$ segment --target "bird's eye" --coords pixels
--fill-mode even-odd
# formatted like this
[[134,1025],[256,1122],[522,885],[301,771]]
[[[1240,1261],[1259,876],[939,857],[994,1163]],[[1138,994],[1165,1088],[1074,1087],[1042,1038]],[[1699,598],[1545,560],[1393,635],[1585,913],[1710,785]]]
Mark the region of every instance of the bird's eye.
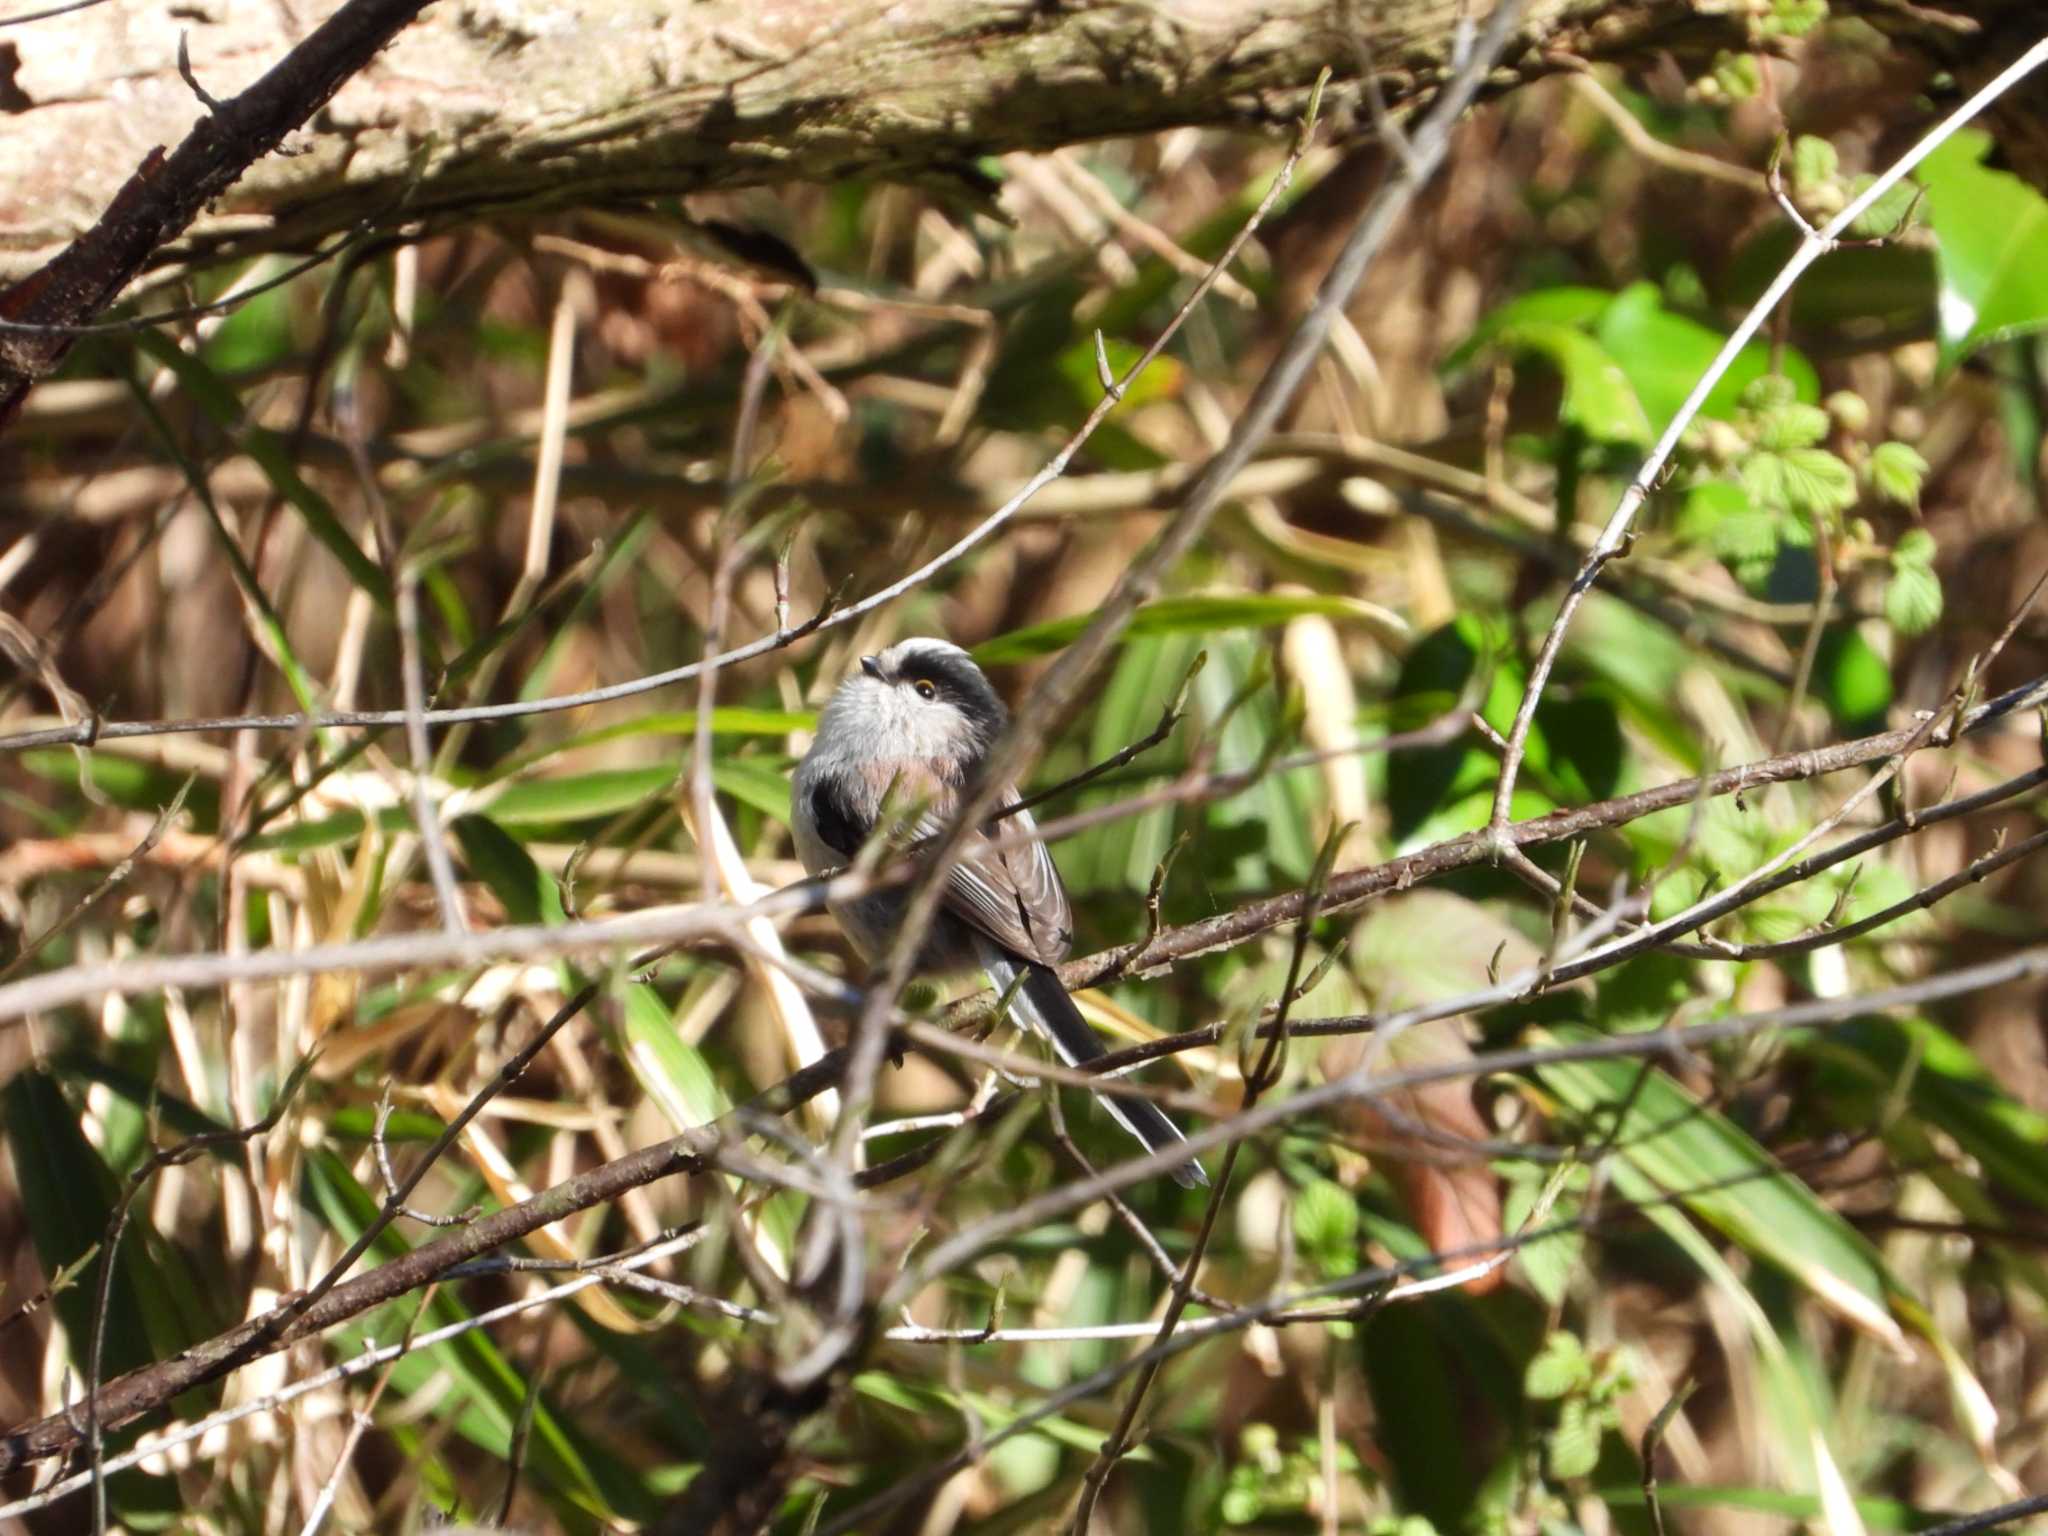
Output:
[[921,699],[930,700],[936,698],[937,690],[935,684],[928,679],[917,679],[913,684],[914,690]]

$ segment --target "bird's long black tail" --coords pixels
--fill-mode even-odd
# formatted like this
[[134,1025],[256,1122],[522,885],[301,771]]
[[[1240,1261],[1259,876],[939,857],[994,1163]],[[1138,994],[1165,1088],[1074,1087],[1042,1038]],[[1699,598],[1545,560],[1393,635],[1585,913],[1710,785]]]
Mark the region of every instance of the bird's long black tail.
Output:
[[[1013,993],[1012,1009],[1050,1042],[1063,1064],[1079,1067],[1107,1053],[1106,1049],[1054,973],[1046,966],[1012,956],[984,943],[982,963],[999,995]],[[1157,1105],[1141,1098],[1103,1095],[1097,1096],[1116,1122],[1149,1150],[1156,1151],[1186,1140],[1183,1134]],[[1200,1164],[1191,1157],[1168,1172],[1183,1187],[1206,1186],[1209,1182]]]

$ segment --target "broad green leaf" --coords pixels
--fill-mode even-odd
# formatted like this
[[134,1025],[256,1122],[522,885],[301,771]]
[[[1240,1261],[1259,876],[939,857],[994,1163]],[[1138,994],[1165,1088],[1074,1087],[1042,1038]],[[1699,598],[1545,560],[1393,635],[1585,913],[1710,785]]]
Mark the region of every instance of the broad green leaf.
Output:
[[1930,471],[1928,462],[1913,445],[1897,441],[1884,441],[1872,450],[1868,471],[1872,488],[1885,499],[1909,508],[1918,507],[1921,489]]
[[[1405,642],[1408,625],[1389,610],[1359,599],[1323,594],[1282,595],[1251,592],[1164,598],[1140,607],[1125,631],[1126,638],[1182,633],[1208,635],[1227,630],[1273,628],[1306,614],[1359,622],[1383,637]],[[972,655],[983,666],[1012,664],[1057,651],[1072,643],[1093,622],[1093,613],[1057,620],[996,636],[974,648]]]
[[678,781],[679,764],[596,770],[553,778],[527,780],[510,785],[487,801],[484,811],[502,827],[548,825],[609,816],[634,807]]
[[[1600,316],[1593,334],[1626,375],[1654,431],[1663,432],[1727,341],[1721,333],[1665,308],[1657,287],[1644,281],[1623,289]],[[1750,384],[1771,371],[1771,349],[1762,342],[1747,344],[1705,399],[1702,415],[1725,419],[1733,415],[1743,392]],[[1793,349],[1785,350],[1783,372],[1792,382],[1798,399],[1809,402],[1819,399],[1819,378],[1808,361]]]
[[1575,1479],[1587,1476],[1598,1465],[1603,1426],[1583,1399],[1569,1398],[1560,1405],[1558,1421],[1545,1437],[1546,1462],[1553,1478]]
[[[1136,722],[1146,729],[1166,711],[1199,648],[1193,635],[1177,634],[1130,638],[1117,657],[1090,724],[1086,745],[1088,761],[1101,761],[1129,743]],[[1176,811],[1166,805],[1108,822],[1053,846],[1054,860],[1075,892],[1115,891],[1143,895],[1173,842]],[[1126,799],[1133,787],[1105,784],[1081,790],[1074,809],[1087,810]],[[1190,728],[1183,723],[1172,740],[1157,748],[1158,762],[1167,762]],[[1132,767],[1139,773],[1156,766],[1153,758],[1141,758]]]
[[1355,1197],[1342,1186],[1326,1178],[1316,1178],[1297,1193],[1293,1205],[1292,1218],[1295,1237],[1302,1250],[1320,1265],[1326,1274],[1333,1278],[1349,1272],[1356,1262],[1356,1243],[1359,1221]]
[[[1792,325],[1801,332],[1821,332],[1857,323],[1875,322],[1886,330],[1922,335],[1932,331],[1936,315],[1937,267],[1932,246],[1890,240],[1880,246],[1849,244],[1821,256],[1797,283],[1790,298]],[[1791,257],[1802,237],[1789,220],[1772,220],[1740,247],[1718,296],[1734,313],[1754,302]],[[1889,234],[1897,219],[1885,221],[1884,233]]]
[[1832,142],[1818,136],[1803,134],[1795,137],[1791,157],[1793,187],[1803,192],[1815,190],[1836,177],[1840,169],[1839,155]]
[[1938,552],[1938,545],[1932,534],[1923,528],[1908,528],[1899,538],[1891,553],[1891,559],[1895,565],[1911,564],[1924,565],[1932,564]]
[[726,757],[713,765],[713,786],[720,792],[778,822],[788,824],[790,817],[789,777],[791,768],[787,760],[758,757]]
[[1506,350],[1522,354],[1533,354],[1549,362],[1563,381],[1563,395],[1559,410],[1560,421],[1575,427],[1595,442],[1647,445],[1653,434],[1651,422],[1624,366],[1600,341],[1566,325],[1540,321],[1525,321],[1502,330],[1496,340]]
[[[1537,1225],[1562,1228],[1554,1234],[1522,1243],[1513,1262],[1530,1288],[1552,1308],[1562,1307],[1572,1279],[1583,1264],[1586,1238],[1583,1232],[1569,1229],[1583,1211],[1581,1192],[1586,1184],[1585,1169],[1579,1169],[1570,1177],[1565,1187],[1554,1194],[1548,1215]],[[1547,1168],[1523,1162],[1504,1162],[1495,1165],[1507,1186],[1502,1218],[1503,1231],[1520,1232],[1525,1228],[1549,1184]]]
[[[1265,773],[1241,793],[1209,804],[1203,813],[1205,874],[1248,890],[1305,878],[1312,869],[1320,840],[1317,827],[1324,796],[1324,781],[1312,768]],[[1245,774],[1269,757],[1296,747],[1270,682],[1239,703],[1220,728],[1215,724],[1248,684],[1260,659],[1253,645],[1245,636],[1222,634],[1209,645],[1210,661],[1196,677],[1190,699],[1213,750],[1216,771]]]
[[[158,764],[101,750],[83,757],[93,790],[127,809],[158,812],[174,798],[185,776]],[[36,777],[72,788],[79,785],[81,755],[67,748],[36,748],[22,752],[15,760]],[[210,830],[218,826],[219,791],[216,783],[203,779],[194,782],[186,797],[186,810],[198,827]]]
[[1820,407],[1795,400],[1763,413],[1758,422],[1758,444],[1775,452],[1811,447],[1825,440],[1831,425],[1828,413]]
[[1896,566],[1886,584],[1883,602],[1885,617],[1902,636],[1913,637],[1932,629],[1943,613],[1943,594],[1939,579],[1933,570],[1923,565],[1909,564]]
[[1955,135],[1923,162],[1917,176],[1926,193],[1928,223],[1934,235],[1940,276],[1938,323],[1944,365],[1952,365],[1980,345],[2036,331],[2048,325],[2048,263],[2041,254],[2048,246],[2048,198],[2012,174],[1987,168],[1981,163],[1992,139],[1982,130],[1968,129]]
[[1526,1365],[1523,1385],[1526,1395],[1535,1400],[1550,1400],[1562,1398],[1586,1384],[1591,1379],[1592,1365],[1579,1339],[1570,1332],[1559,1330],[1547,1335],[1540,1350]]
[[1480,1487],[1475,1445],[1462,1426],[1467,1422],[1459,1401],[1466,1387],[1450,1335],[1470,1315],[1450,1297],[1431,1296],[1373,1313],[1359,1330],[1358,1355],[1376,1412],[1375,1450],[1388,1467],[1401,1510],[1425,1515],[1439,1531],[1454,1532],[1472,1528],[1471,1516]]
[[1540,289],[1518,296],[1486,314],[1471,335],[1447,356],[1442,366],[1445,372],[1457,372],[1469,365],[1480,352],[1507,331],[1521,325],[1533,323],[1557,325],[1589,331],[1614,297],[1607,289],[1565,285]]
[[[1510,729],[1521,697],[1524,674],[1510,652],[1504,627],[1469,612],[1421,638],[1405,656],[1396,686],[1397,698],[1413,702],[1414,724],[1419,725],[1457,705],[1478,669],[1491,668],[1479,714],[1498,733]],[[1397,754],[1387,764],[1387,798],[1395,836],[1406,841],[1431,815],[1491,788],[1498,773],[1498,759],[1477,744],[1475,739]],[[1533,768],[1548,760],[1548,745],[1538,729],[1531,728],[1526,759]]]

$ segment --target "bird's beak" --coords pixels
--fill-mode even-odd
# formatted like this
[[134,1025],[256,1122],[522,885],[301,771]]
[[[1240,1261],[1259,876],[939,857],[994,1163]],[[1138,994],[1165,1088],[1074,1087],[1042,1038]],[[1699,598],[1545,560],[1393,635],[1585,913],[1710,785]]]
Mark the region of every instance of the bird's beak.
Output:
[[860,660],[861,669],[870,677],[879,680],[883,677],[877,656],[863,656]]

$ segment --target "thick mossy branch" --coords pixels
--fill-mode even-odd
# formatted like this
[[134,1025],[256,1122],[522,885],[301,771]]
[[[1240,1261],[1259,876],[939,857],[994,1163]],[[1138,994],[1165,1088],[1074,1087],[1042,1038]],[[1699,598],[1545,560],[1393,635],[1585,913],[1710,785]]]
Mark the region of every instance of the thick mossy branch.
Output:
[[[265,157],[157,258],[159,265],[280,247],[304,248],[354,227],[442,226],[481,216],[635,202],[658,196],[792,181],[891,178],[973,192],[978,157],[1187,125],[1268,127],[1292,120],[1321,68],[1335,72],[1334,104],[1359,112],[1367,70],[1397,112],[1427,98],[1449,70],[1464,8],[1454,0],[1163,0],[1114,5],[938,0],[851,7],[829,0],[762,6],[751,0],[598,0],[569,12],[527,0],[440,0],[332,99],[289,154]],[[228,98],[303,39],[284,23],[289,7],[229,0],[200,19],[102,6],[42,22],[17,37],[19,108],[0,147],[0,280],[18,279],[97,220],[153,148],[181,141],[201,108],[177,67],[180,36],[188,36],[194,77],[211,96]],[[1501,91],[1576,59],[1647,61],[1671,52],[1690,63],[1743,38],[1728,6],[1691,0],[1539,0],[1490,85]],[[2025,28],[2019,0],[1948,0],[1946,7],[1838,0],[1837,11],[1865,13],[1907,49],[1964,78]]]

